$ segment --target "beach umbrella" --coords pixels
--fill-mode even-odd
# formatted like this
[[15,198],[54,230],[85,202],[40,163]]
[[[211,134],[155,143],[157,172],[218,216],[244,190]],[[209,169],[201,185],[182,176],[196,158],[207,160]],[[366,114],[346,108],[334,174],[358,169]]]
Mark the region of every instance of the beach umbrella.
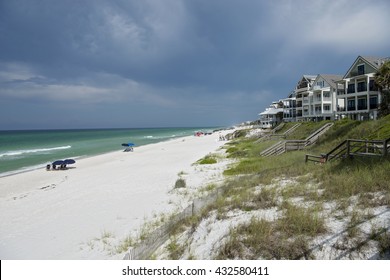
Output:
[[51,164],[54,166],[59,165],[63,165],[64,163],[64,161],[60,160],[56,160],[58,161],[55,161]]
[[127,147],[134,146],[136,145],[133,143],[124,143],[121,145]]
[[67,164],[65,165],[70,164],[74,164],[75,162],[75,160],[71,159],[65,159],[64,162],[64,164]]

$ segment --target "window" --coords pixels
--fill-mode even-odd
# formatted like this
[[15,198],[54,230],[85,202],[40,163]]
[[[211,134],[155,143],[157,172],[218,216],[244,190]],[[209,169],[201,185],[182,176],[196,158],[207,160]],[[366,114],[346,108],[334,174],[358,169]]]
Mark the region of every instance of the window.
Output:
[[369,85],[369,90],[372,91],[378,91],[378,88],[375,82],[375,80],[371,79],[370,78]]
[[367,91],[367,89],[366,82],[358,82],[357,86],[357,90],[358,92],[362,92]]
[[378,107],[378,96],[370,96],[370,109],[377,109]]
[[323,93],[323,97],[326,98],[330,98],[330,92],[328,91],[326,91]]
[[355,100],[353,99],[349,99],[347,105],[348,105],[347,110],[350,111],[354,111],[355,109]]
[[349,84],[348,87],[348,91],[346,92],[351,93],[355,93],[355,84]]
[[358,68],[358,75],[362,75],[365,74],[365,65],[363,64],[364,65],[359,65]]
[[358,110],[366,110],[367,108],[367,99],[365,98],[359,98],[358,101]]
[[324,111],[330,111],[330,105],[324,105]]

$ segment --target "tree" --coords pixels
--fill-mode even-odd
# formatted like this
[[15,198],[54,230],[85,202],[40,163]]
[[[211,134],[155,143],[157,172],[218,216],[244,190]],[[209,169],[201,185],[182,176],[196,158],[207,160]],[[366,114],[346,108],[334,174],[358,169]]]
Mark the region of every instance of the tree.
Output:
[[375,75],[375,82],[379,89],[380,89],[382,96],[381,102],[379,108],[379,113],[380,117],[386,116],[386,115],[390,114],[390,60],[388,60],[379,68]]

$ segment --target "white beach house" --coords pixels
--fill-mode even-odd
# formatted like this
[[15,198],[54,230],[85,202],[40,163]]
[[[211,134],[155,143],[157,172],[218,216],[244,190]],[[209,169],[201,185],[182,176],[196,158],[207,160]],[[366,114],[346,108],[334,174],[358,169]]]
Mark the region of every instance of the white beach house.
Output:
[[290,93],[287,98],[281,99],[280,102],[282,102],[283,106],[283,121],[287,122],[296,121],[296,100],[295,93],[294,91]]
[[264,129],[272,128],[274,127],[283,120],[283,111],[284,111],[282,102],[278,101],[279,102],[274,102],[264,111],[259,114],[260,118],[260,127]]
[[341,118],[346,117],[357,120],[362,120],[377,119],[378,111],[378,107],[381,101],[381,94],[376,85],[374,79],[376,71],[390,58],[368,57],[358,56],[343,78],[336,82],[342,87],[338,90],[337,99],[337,117]]
[[309,109],[310,111],[309,96],[311,92],[312,94],[311,88],[317,76],[315,75],[303,75],[302,77],[297,84],[297,85],[294,91],[295,92],[296,104],[296,120],[299,121],[307,120],[308,119],[310,114]]
[[337,101],[336,103],[338,86],[336,82],[342,79],[342,75],[324,74],[319,74],[314,81],[309,93],[309,112],[308,117],[304,118],[307,120],[317,121],[326,120],[334,120],[337,109]]
[[358,56],[357,58],[344,76],[331,74],[307,75],[303,75],[292,92],[285,98],[273,103],[270,107],[260,114],[261,127],[266,128],[271,128],[281,121],[310,121],[335,120],[347,117],[357,120],[364,120],[377,119],[378,115],[378,108],[381,101],[381,93],[375,83],[375,74],[378,70],[385,62],[390,60],[390,58],[385,58]]

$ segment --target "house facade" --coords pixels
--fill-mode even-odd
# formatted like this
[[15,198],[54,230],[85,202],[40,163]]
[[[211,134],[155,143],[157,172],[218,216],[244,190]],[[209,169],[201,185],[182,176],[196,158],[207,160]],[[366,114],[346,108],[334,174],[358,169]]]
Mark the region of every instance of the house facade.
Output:
[[343,78],[341,75],[319,74],[314,81],[309,93],[309,115],[304,119],[307,120],[315,121],[328,120],[334,120],[337,107],[337,95],[338,85],[336,82]]
[[260,120],[260,127],[264,129],[273,128],[283,120],[283,103],[279,101],[278,102],[274,102],[264,111],[259,114]]
[[385,62],[390,60],[390,58],[385,58],[358,56],[357,58],[344,76],[330,74],[308,75],[303,75],[292,92],[286,98],[273,103],[270,107],[260,114],[261,127],[266,128],[270,128],[280,121],[279,118],[286,122],[291,121],[310,121],[333,120],[341,119],[346,117],[357,120],[366,120],[377,119],[379,105],[381,101],[381,93],[375,83],[375,74],[378,70]]
[[290,93],[288,97],[280,100],[283,106],[283,121],[287,122],[296,121],[296,100],[295,93],[294,91]]
[[336,114],[338,118],[342,118],[346,117],[357,120],[366,120],[377,119],[379,105],[381,101],[381,94],[375,82],[375,74],[377,71],[389,58],[368,57],[359,56],[355,61],[341,80],[337,81],[337,84],[341,86],[338,91],[337,96]]
[[313,84],[316,77],[315,75],[303,75],[303,76],[299,81],[294,91],[295,92],[296,104],[296,120],[298,121],[302,121],[308,118],[309,118],[310,114],[309,96],[311,92],[312,94],[311,88]]

